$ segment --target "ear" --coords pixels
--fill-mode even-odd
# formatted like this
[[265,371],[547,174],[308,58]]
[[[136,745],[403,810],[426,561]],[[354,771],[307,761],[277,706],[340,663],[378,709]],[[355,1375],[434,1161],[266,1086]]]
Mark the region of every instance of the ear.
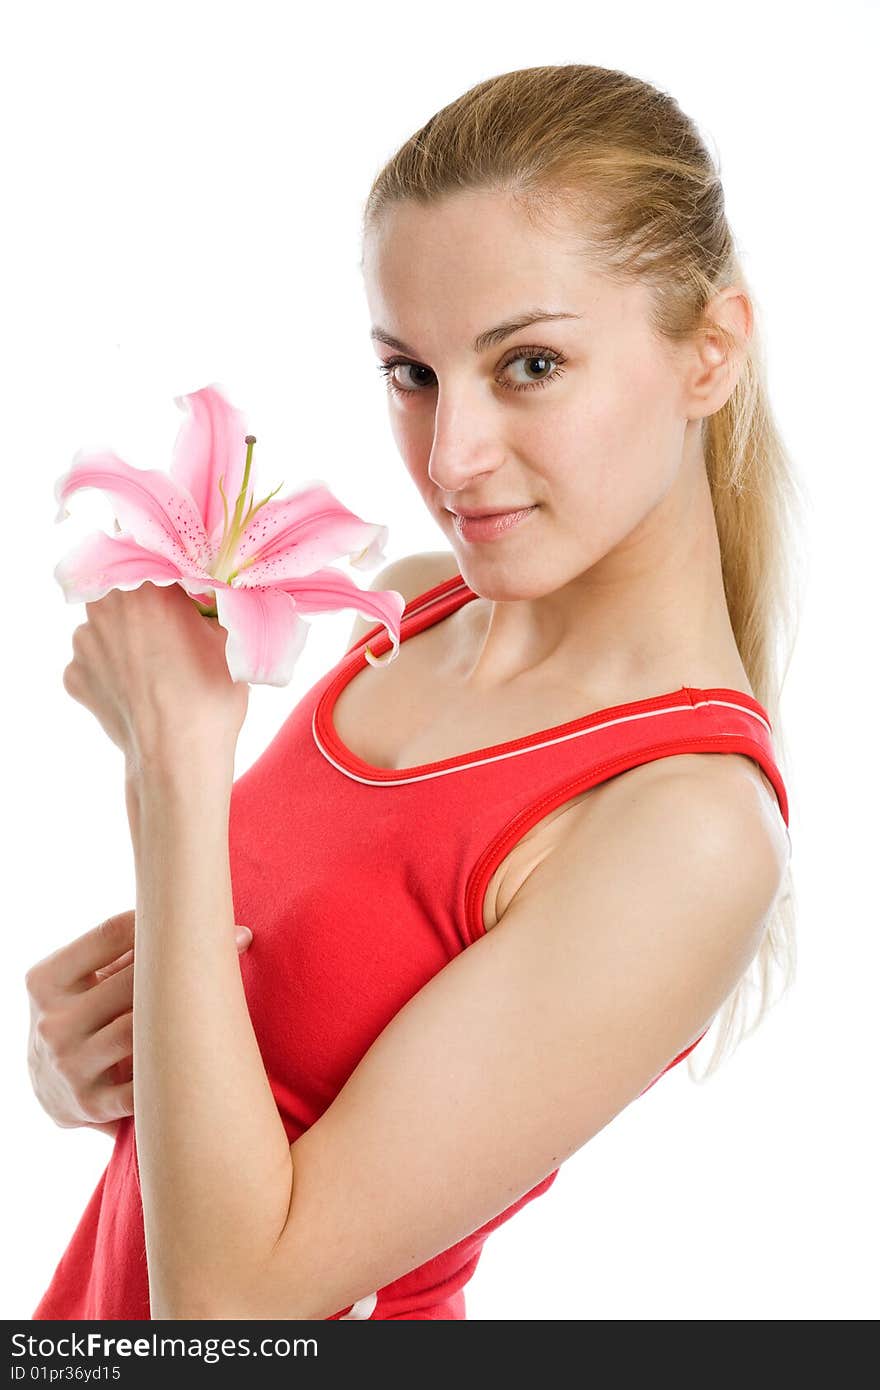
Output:
[[689,384],[690,394],[689,418],[699,418],[711,415],[723,407],[735,389],[745,361],[754,326],[753,308],[747,294],[739,286],[731,286],[722,291],[711,300],[704,312],[702,325],[697,334],[695,352]]

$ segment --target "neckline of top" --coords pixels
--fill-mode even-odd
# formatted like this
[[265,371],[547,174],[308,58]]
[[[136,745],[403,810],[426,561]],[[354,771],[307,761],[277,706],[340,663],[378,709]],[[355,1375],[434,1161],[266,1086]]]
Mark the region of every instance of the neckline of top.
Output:
[[[460,753],[437,761],[401,768],[379,767],[360,757],[341,740],[332,721],[333,711],[339,693],[367,663],[364,648],[368,642],[374,655],[383,656],[393,645],[383,625],[378,623],[344,655],[336,672],[318,698],[313,715],[313,736],[320,750],[347,773],[365,780],[387,782],[417,780],[506,757],[516,751],[563,739],[585,728],[669,709],[692,708],[700,704],[734,706],[755,717],[771,736],[772,727],[766,710],[750,693],[725,687],[700,688],[686,687],[593,711],[569,721],[515,739]],[[400,644],[443,619],[478,596],[458,573],[409,601],[401,615]]]

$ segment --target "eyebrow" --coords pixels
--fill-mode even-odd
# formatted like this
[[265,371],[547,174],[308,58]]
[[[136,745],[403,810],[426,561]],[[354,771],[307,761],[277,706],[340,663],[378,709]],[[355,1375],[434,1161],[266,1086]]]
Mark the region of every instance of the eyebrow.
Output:
[[[537,309],[521,314],[481,333],[474,340],[472,346],[474,353],[480,353],[533,323],[565,319],[581,319],[582,315],[569,312]],[[376,340],[411,356],[418,356],[408,346],[385,330],[377,326],[373,326],[370,335],[371,339]]]

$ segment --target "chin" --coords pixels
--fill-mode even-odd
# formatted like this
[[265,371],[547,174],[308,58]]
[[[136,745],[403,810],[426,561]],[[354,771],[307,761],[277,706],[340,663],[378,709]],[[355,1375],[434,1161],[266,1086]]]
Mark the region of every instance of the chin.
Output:
[[456,557],[461,575],[468,587],[485,600],[496,602],[512,602],[539,598],[554,590],[556,585],[524,573],[522,563],[510,564],[508,569],[503,563],[471,559],[469,564]]

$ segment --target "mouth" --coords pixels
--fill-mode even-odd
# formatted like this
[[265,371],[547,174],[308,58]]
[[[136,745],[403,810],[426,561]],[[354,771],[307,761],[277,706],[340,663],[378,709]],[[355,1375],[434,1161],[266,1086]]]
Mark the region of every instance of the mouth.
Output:
[[459,512],[451,511],[456,531],[460,538],[466,541],[476,542],[487,541],[503,537],[533,515],[538,510],[538,504],[500,511]]

